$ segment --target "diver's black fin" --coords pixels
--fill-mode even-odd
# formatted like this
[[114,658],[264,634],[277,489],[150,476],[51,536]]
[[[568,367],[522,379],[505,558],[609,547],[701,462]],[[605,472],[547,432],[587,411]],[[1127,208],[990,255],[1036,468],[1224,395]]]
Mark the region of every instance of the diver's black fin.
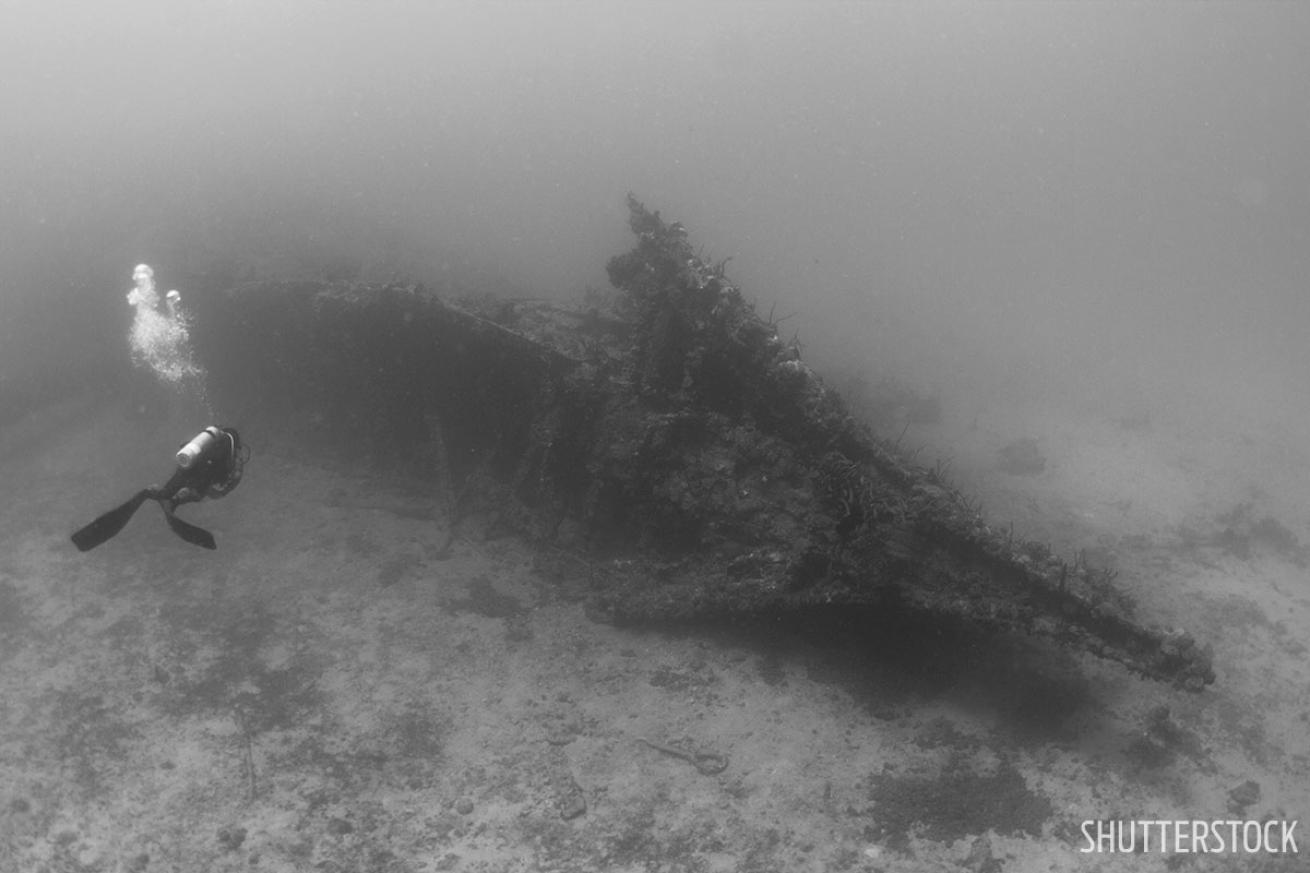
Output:
[[81,551],[85,552],[109,540],[121,531],[151,493],[148,488],[139,492],[120,506],[100,516],[92,522],[71,535],[72,542]]
[[172,512],[165,508],[165,516],[171,530],[182,539],[192,544],[211,550],[216,549],[216,542],[212,534],[201,528],[183,521],[175,516]]

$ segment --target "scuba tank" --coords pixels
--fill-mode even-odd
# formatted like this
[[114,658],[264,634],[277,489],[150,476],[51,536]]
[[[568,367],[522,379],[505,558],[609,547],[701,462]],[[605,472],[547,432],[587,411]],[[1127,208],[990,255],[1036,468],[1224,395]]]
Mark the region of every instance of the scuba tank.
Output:
[[211,426],[204,429],[178,451],[176,455],[176,462],[181,469],[189,469],[204,452],[218,439],[226,439],[227,435],[216,426]]

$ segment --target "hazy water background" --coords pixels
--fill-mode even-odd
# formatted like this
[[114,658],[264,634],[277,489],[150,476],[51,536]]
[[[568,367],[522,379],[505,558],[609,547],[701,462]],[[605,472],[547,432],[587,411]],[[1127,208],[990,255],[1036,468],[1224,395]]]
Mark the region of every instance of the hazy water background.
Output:
[[1019,396],[1124,414],[1173,406],[1224,417],[1304,411],[1310,214],[1310,7],[1288,3],[469,3],[264,0],[83,3],[3,1],[0,24],[0,375],[88,373],[126,366],[127,292],[134,263],[152,262],[165,289],[206,273],[387,271],[562,297],[604,282],[604,259],[629,247],[622,196],[629,190],[691,230],[766,309],[775,303],[820,361],[893,369],[950,398]]

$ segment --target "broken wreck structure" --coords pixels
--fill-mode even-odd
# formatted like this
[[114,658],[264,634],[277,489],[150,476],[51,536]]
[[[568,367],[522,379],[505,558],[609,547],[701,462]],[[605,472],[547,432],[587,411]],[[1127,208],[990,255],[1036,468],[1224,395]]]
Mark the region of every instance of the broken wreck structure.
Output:
[[606,306],[569,308],[537,301],[446,301],[418,286],[317,282],[252,282],[229,289],[204,320],[198,341],[219,353],[206,355],[217,400],[250,431],[277,432],[309,445],[352,446],[377,458],[399,459],[450,493],[448,525],[487,516],[591,567],[594,606],[616,622],[681,622],[837,607],[905,611],[934,620],[1040,635],[1117,662],[1142,675],[1198,690],[1214,680],[1209,655],[1185,632],[1140,624],[1105,573],[1065,562],[1040,543],[1022,541],[989,524],[970,501],[936,472],[914,465],[857,419],[723,273],[698,255],[681,224],[668,223],[630,196],[630,223],[637,245],[607,264],[615,294]]

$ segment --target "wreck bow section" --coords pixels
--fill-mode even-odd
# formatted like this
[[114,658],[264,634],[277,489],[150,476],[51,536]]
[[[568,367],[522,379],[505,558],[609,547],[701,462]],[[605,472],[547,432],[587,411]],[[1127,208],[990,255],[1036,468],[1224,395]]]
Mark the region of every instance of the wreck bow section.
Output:
[[667,222],[629,196],[630,223],[638,244],[607,264],[615,296],[599,305],[565,308],[532,301],[445,301],[419,287],[316,283],[254,283],[232,288],[207,320],[210,368],[219,401],[259,429],[329,448],[349,447],[406,468],[451,493],[451,524],[474,516],[491,517],[577,558],[592,576],[595,605],[616,622],[693,621],[725,616],[851,607],[909,611],[983,627],[1035,633],[1122,663],[1142,675],[1198,690],[1214,680],[1209,655],[1185,632],[1142,625],[1105,575],[1063,562],[1041,544],[1019,540],[992,527],[948,481],[908,462],[862,425],[717,266],[699,257],[681,224]]

